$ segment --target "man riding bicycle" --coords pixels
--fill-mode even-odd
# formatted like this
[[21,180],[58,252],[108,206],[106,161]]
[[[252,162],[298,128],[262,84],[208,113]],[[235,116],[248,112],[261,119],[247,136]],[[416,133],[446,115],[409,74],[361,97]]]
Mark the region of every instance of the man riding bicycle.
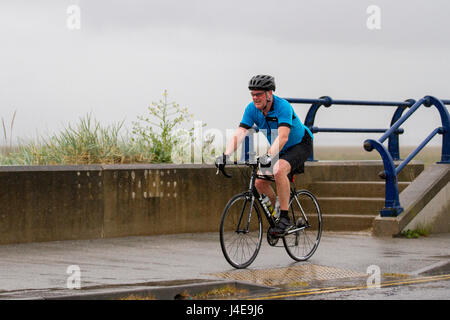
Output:
[[[280,218],[276,226],[272,230],[273,235],[283,236],[291,224],[288,214],[290,191],[290,183],[295,173],[304,173],[304,163],[312,152],[312,144],[313,134],[299,119],[289,102],[273,94],[276,88],[274,78],[268,75],[256,75],[250,80],[248,85],[253,101],[248,104],[238,128],[235,132],[224,153],[216,159],[216,167],[225,168],[226,161],[242,142],[247,134],[248,129],[255,125],[264,133],[270,145],[267,153],[259,158],[264,175],[269,175],[274,177],[280,205]],[[262,176],[255,181],[255,186],[259,193],[267,195],[275,208],[276,195],[271,185],[272,181]]]

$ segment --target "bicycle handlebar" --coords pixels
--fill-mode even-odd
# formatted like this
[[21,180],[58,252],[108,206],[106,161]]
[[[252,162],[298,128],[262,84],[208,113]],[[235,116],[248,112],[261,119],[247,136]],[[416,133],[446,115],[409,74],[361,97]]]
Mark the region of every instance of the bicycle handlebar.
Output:
[[216,175],[219,174],[219,171],[222,172],[223,175],[228,178],[232,178],[232,176],[228,174],[225,170],[225,166],[221,168],[220,167],[218,168],[217,169]]
[[[233,164],[236,165],[243,164],[249,166],[258,166],[259,164],[259,159],[256,159],[256,163],[252,163],[248,161],[243,162],[245,163],[241,163],[238,161],[233,161],[233,162],[229,164]],[[225,177],[229,178],[232,178],[232,175],[228,174],[225,170],[225,166],[221,167],[223,168],[217,168],[216,176],[218,173],[219,175],[219,170]]]

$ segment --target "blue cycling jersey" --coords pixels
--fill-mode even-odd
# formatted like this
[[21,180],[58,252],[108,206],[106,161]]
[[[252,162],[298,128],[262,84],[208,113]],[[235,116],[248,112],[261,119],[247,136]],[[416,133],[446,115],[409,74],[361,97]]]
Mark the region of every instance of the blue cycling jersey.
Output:
[[263,134],[267,137],[269,144],[272,144],[278,136],[278,128],[281,126],[286,126],[290,128],[288,140],[280,152],[284,152],[289,148],[301,142],[306,130],[312,139],[313,135],[309,129],[301,122],[290,103],[286,100],[273,95],[273,103],[271,108],[265,117],[261,110],[257,109],[253,102],[248,104],[245,110],[240,126],[249,129],[255,124]]

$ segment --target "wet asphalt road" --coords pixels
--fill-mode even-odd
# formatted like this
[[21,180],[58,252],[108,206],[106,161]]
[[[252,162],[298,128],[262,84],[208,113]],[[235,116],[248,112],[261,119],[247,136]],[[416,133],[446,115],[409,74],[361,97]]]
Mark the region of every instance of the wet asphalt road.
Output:
[[[221,280],[212,274],[234,271],[232,267],[228,265],[221,252],[218,232],[205,234],[186,234],[90,240],[69,241],[8,245],[0,246],[0,299],[38,298],[48,296],[77,294],[80,290],[66,288],[72,279],[69,266],[79,267],[80,284],[84,292],[99,290],[106,291],[112,288],[144,287],[150,283],[178,280],[182,281],[211,280]],[[344,269],[366,274],[369,266],[378,266],[382,277],[381,282],[416,278],[427,276],[416,272],[437,264],[450,260],[450,234],[439,234],[417,239],[391,238],[376,238],[364,233],[328,233],[324,232],[317,253],[307,262],[295,263],[286,253],[284,249],[271,247],[264,241],[258,257],[248,269],[257,270],[272,268],[285,268],[308,264]],[[282,299],[450,299],[450,280],[404,284],[376,289],[358,289],[298,296],[287,296]],[[321,287],[352,288],[364,286],[367,281],[366,277],[312,282],[301,288],[290,287],[288,291],[296,291]]]

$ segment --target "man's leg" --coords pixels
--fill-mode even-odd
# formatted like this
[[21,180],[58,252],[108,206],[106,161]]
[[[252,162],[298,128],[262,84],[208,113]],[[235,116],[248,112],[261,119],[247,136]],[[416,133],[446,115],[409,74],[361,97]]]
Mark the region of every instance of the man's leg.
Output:
[[261,195],[262,193],[268,196],[271,202],[273,207],[275,207],[276,199],[276,195],[271,185],[272,182],[267,180],[261,179],[256,179],[255,184],[255,186],[257,190]]
[[288,214],[288,210],[290,193],[290,184],[289,180],[288,175],[291,170],[291,166],[287,160],[281,159],[274,165],[274,174],[280,206],[280,217],[278,222],[276,226],[271,230],[276,234],[280,235],[284,234],[287,229],[291,226]]
[[280,210],[288,210],[290,194],[290,184],[288,176],[291,170],[291,166],[288,161],[283,159],[279,159],[274,167],[274,174],[280,206]]

